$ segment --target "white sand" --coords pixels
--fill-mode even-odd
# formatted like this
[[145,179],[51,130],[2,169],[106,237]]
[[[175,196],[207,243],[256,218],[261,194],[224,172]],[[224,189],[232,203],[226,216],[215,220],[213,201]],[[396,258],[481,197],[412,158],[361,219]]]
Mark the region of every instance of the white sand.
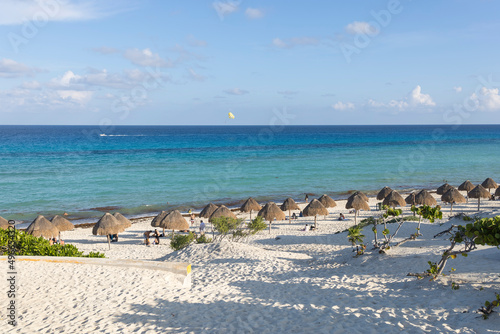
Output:
[[[334,234],[354,224],[353,214],[345,215],[350,219],[342,222],[335,220],[341,212],[346,213],[344,201],[339,201],[326,220],[319,216],[319,231],[300,232],[305,224],[313,222],[312,218],[301,218],[291,224],[283,222],[273,224],[271,235],[266,229],[246,242],[196,245],[174,253],[163,237],[161,245],[145,247],[141,233],[150,228],[148,220],[137,223],[120,235],[120,242],[112,244],[109,251],[104,237],[92,236],[90,227],[63,233],[63,239],[84,251],[105,251],[107,258],[186,262],[193,264],[192,289],[184,289],[169,285],[161,271],[60,263],[18,262],[18,310],[21,317],[18,328],[10,328],[6,323],[4,310],[7,300],[5,293],[1,293],[2,319],[1,332],[32,333],[352,333],[500,333],[500,315],[496,313],[484,321],[476,311],[487,300],[492,300],[496,291],[500,293],[500,250],[492,247],[482,247],[465,258],[450,260],[445,272],[455,268],[456,272],[435,282],[405,276],[409,272],[424,272],[428,261],[436,261],[449,242],[444,238],[432,239],[436,233],[462,221],[444,219],[433,224],[425,222],[422,227],[423,237],[405,244],[383,255],[369,251],[364,255],[355,259],[345,233]],[[500,201],[484,201],[481,212],[483,216],[500,215]],[[454,206],[454,212],[473,214],[478,202],[472,199],[470,204]],[[416,222],[407,222],[399,232],[399,240],[415,232]],[[370,228],[365,228],[366,241],[370,244],[374,236]],[[459,290],[451,290],[451,280],[461,285]],[[380,212],[362,212],[361,219]],[[442,209],[448,217],[449,205]],[[370,204],[374,209],[376,200],[372,199]]]

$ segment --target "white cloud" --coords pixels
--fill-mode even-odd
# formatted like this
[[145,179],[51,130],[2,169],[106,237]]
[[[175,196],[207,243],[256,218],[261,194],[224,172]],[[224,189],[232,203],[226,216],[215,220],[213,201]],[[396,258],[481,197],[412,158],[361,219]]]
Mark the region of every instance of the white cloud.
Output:
[[225,16],[233,13],[237,11],[242,1],[241,0],[235,1],[226,0],[224,1],[216,1],[212,3],[212,5],[221,20],[223,20]]
[[26,65],[7,58],[2,58],[4,59],[0,59],[0,78],[13,78],[27,76],[32,76],[36,73],[41,71],[35,68],[31,68]]
[[462,91],[462,87],[460,86],[456,86],[458,87],[453,87],[453,90],[457,93],[463,92]]
[[113,14],[118,11],[112,7],[123,8],[123,4],[117,1],[109,2],[89,0],[72,1],[66,0],[49,1],[45,0],[1,0],[0,25],[18,25],[28,21],[32,21],[41,24],[48,21],[76,21],[89,20],[104,17]]
[[187,37],[188,43],[191,46],[199,47],[203,47],[207,46],[207,42],[203,40],[199,40],[194,37],[193,35],[190,35]]
[[346,32],[353,35],[358,34],[375,35],[379,33],[379,32],[376,27],[375,27],[371,25],[367,22],[354,21],[346,26],[345,28]]
[[238,88],[232,88],[234,89],[230,89],[223,91],[227,94],[232,95],[244,95],[249,93],[249,91],[240,89]]
[[340,101],[333,105],[332,104],[333,109],[338,110],[345,110],[354,109],[354,104],[350,102],[348,102],[344,103]]
[[285,41],[279,38],[277,38],[273,39],[272,43],[275,47],[282,48],[292,48],[296,46],[316,45],[320,42],[315,38],[309,37],[295,37]]
[[418,84],[407,96],[399,100],[394,99],[386,103],[370,99],[367,101],[366,106],[374,108],[387,108],[395,110],[402,111],[412,108],[432,107],[436,105],[429,94],[424,94],[421,92],[421,88]]
[[437,105],[435,103],[430,96],[431,95],[421,93],[421,88],[418,84],[408,96],[408,101],[411,106],[433,106]]
[[153,53],[149,48],[142,50],[135,48],[133,49],[129,49],[124,52],[124,57],[129,60],[134,64],[139,66],[156,67],[169,67],[173,65],[170,62],[163,59],[157,53]]
[[202,75],[197,73],[191,68],[189,68],[188,71],[189,71],[189,75],[191,79],[196,81],[200,81],[200,82],[205,80],[206,78],[206,77]]
[[56,91],[62,99],[67,100],[71,100],[81,104],[85,104],[86,103],[91,99],[93,92],[89,91],[83,91],[63,90]]
[[21,86],[21,88],[31,90],[37,90],[41,89],[41,84],[37,81],[31,81],[29,82],[24,82]]
[[245,15],[250,19],[259,19],[265,16],[263,15],[265,14],[263,10],[254,8],[247,8],[245,12]]
[[482,87],[477,94],[473,93],[470,98],[476,105],[478,110],[483,111],[496,111],[500,110],[500,97],[498,88],[493,88],[489,89],[485,87]]

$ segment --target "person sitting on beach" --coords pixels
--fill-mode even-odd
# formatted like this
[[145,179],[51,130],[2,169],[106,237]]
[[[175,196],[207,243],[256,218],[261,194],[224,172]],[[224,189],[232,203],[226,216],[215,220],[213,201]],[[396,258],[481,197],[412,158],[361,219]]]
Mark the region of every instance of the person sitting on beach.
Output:
[[155,241],[154,244],[159,245],[160,241],[159,238],[160,236],[158,231],[157,230],[156,228],[153,235],[155,237]]
[[114,240],[114,235],[113,234],[109,234],[108,236],[111,242],[115,241]]
[[205,233],[205,225],[204,221],[201,221],[199,228],[200,232],[200,235],[204,235]]
[[49,245],[54,245],[55,243],[55,238],[49,238]]
[[294,220],[298,219],[297,218],[297,217],[296,213],[293,213],[292,218]]
[[118,234],[113,234],[112,236],[112,240],[110,241],[114,242],[118,242]]
[[313,225],[311,225],[310,228],[311,231],[316,230],[316,227]]
[[338,219],[340,221],[346,220],[345,219],[345,217],[341,212],[340,215]]
[[303,213],[301,210],[299,213],[299,217],[304,217],[303,214]]
[[302,230],[305,231],[309,231],[310,229],[309,225],[307,224],[306,224],[304,229]]
[[149,241],[150,234],[153,232],[151,231],[146,231],[145,233],[144,231],[145,245],[148,246],[150,245],[150,239]]

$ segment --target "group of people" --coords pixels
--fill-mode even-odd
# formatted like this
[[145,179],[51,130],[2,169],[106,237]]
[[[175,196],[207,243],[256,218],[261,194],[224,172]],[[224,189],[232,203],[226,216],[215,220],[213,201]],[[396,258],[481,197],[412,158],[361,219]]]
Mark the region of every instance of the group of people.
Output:
[[[160,237],[165,237],[164,233],[160,234],[157,229],[155,229],[154,232],[152,230],[144,232],[144,237],[145,245],[148,246],[151,244],[150,238],[154,238],[153,244],[155,245],[159,245],[160,243]],[[200,235],[204,235],[206,226],[203,220],[202,220],[199,227]],[[183,231],[186,232],[190,232],[188,231]],[[194,224],[192,221],[192,225]],[[191,215],[194,216],[194,215],[195,214]]]
[[59,241],[55,238],[57,237],[52,237],[54,238],[49,238],[49,244],[52,245],[59,244],[64,245],[64,241],[63,240],[59,240]]

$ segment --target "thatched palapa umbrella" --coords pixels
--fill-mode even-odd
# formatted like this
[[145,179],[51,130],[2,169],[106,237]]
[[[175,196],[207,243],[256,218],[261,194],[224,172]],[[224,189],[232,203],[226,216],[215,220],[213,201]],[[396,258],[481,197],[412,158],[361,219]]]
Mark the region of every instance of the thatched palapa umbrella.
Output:
[[325,194],[318,199],[323,205],[326,208],[336,207],[337,205],[337,203],[331,198]]
[[494,195],[498,197],[499,195],[500,197],[500,188],[499,186],[496,190]]
[[442,195],[446,192],[451,188],[453,188],[452,186],[447,183],[446,183],[441,186],[437,188],[437,193],[438,195]]
[[32,235],[36,237],[52,238],[58,236],[59,231],[56,226],[55,226],[48,220],[44,216],[40,215],[28,226],[25,233]]
[[[169,212],[165,211],[161,211],[151,222],[151,226],[154,227],[161,227],[160,224],[161,221],[166,217]],[[165,230],[163,227],[163,234],[165,237]]]
[[252,211],[260,211],[262,208],[260,204],[254,199],[251,197],[247,199],[241,207],[240,210],[242,212],[250,212],[250,222],[252,219]]
[[468,197],[473,198],[477,198],[478,200],[478,212],[480,209],[480,200],[481,198],[485,198],[487,199],[491,198],[491,195],[489,191],[485,189],[482,185],[478,185],[472,190],[468,193]]
[[481,185],[485,188],[489,190],[487,191],[490,192],[492,188],[494,189],[498,188],[498,184],[491,178],[487,178],[486,181],[485,179]]
[[406,203],[404,199],[396,190],[392,190],[384,199],[383,201],[383,205],[392,206],[393,208],[397,206],[402,206],[402,207],[406,206]]
[[0,216],[0,229],[8,229],[9,225],[8,220],[7,220],[4,218]]
[[215,210],[217,210],[218,206],[212,203],[210,203],[200,212],[199,217],[202,218],[210,218],[210,217]]
[[466,201],[465,197],[456,189],[454,188],[450,188],[446,193],[442,195],[441,200],[441,201],[452,204],[451,205],[450,211],[450,215],[452,214],[453,204],[456,203],[465,203]]
[[359,191],[355,191],[350,197],[349,195],[348,201],[352,199],[353,198],[358,195],[359,196],[366,202],[368,203],[369,201],[369,199],[363,192]]
[[300,208],[296,203],[291,197],[289,197],[284,201],[280,207],[281,210],[284,211],[288,210],[289,212],[289,223],[291,223],[291,210],[300,210]]
[[410,205],[414,205],[417,204],[416,201],[416,196],[415,192],[410,193],[405,199],[405,202]]
[[437,201],[435,199],[430,193],[425,190],[421,190],[415,197],[415,200],[416,204],[421,205],[425,205],[430,206],[437,205]]
[[189,225],[185,218],[182,215],[178,210],[174,210],[169,212],[168,213],[159,223],[159,227],[161,227],[165,230],[166,229],[171,229],[173,234],[175,230],[189,230]]
[[317,215],[328,215],[329,213],[327,209],[319,200],[315,199],[314,199],[304,208],[303,213],[303,215],[307,217],[308,216],[314,216],[315,218],[315,228],[317,225]]
[[119,223],[119,222],[114,216],[109,213],[105,213],[98,222],[94,226],[92,231],[93,235],[107,235],[108,246],[110,250],[110,240],[109,235],[117,234],[125,230],[125,227]]
[[235,214],[225,206],[223,205],[222,205],[219,207],[210,215],[209,220],[210,221],[211,221],[215,218],[225,217],[232,218],[236,219],[237,218]]
[[52,219],[51,221],[53,225],[57,227],[59,231],[59,239],[61,242],[61,232],[64,231],[69,231],[74,229],[74,225],[68,220],[58,215],[55,215]]
[[381,189],[377,195],[377,200],[384,200],[393,190],[389,187],[385,186],[385,187]]
[[269,202],[258,212],[258,216],[262,216],[265,220],[269,221],[269,233],[271,230],[271,226],[272,222],[274,219],[279,220],[285,220],[286,217],[284,212],[273,202]]
[[[467,192],[466,193],[466,194],[473,189],[474,189],[475,186],[468,180],[465,180],[458,188],[458,190]],[[468,204],[468,195],[466,199],[466,200]]]
[[132,225],[132,224],[129,219],[128,219],[121,214],[122,213],[116,212],[113,215],[119,222],[121,224],[126,228],[131,227]]
[[358,194],[349,198],[346,204],[346,209],[354,209],[355,211],[355,224],[357,224],[357,214],[359,210],[365,210],[369,212],[370,208],[368,204],[363,198],[361,195]]

